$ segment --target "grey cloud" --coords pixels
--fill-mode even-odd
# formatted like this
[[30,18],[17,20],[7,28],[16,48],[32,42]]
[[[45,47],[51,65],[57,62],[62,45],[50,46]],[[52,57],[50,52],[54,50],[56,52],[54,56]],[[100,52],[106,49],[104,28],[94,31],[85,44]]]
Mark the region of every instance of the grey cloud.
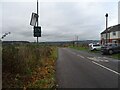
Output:
[[[89,39],[100,39],[100,33],[104,28],[105,23],[105,19],[104,15],[106,12],[107,11],[112,12],[109,14],[112,14],[110,18],[110,20],[112,20],[116,18],[112,16],[116,16],[116,7],[112,8],[118,3],[111,4],[113,3],[107,2],[109,3],[101,3],[93,2],[95,3],[89,2],[84,3],[76,2],[71,2],[73,3],[65,2],[48,2],[43,2],[41,3],[40,4],[39,13],[40,18],[39,19],[39,25],[41,25],[42,29],[42,36],[40,39],[40,41],[54,41],[61,40],[59,41],[70,40],[74,40],[76,34],[77,35],[78,35],[80,40]],[[29,25],[30,20],[32,11],[33,12],[36,12],[36,3],[26,3],[22,2],[24,3],[4,3],[3,10],[7,10],[5,11],[3,11],[3,32],[11,31],[12,33],[10,37],[14,40],[28,40],[33,41],[37,39],[33,37],[33,27]],[[9,38],[4,39],[7,40],[9,40]]]
[[[84,4],[82,9],[80,6],[76,7],[76,3],[56,3],[56,5],[55,12],[60,14],[59,16],[61,20],[60,21],[59,23],[59,19],[58,17],[50,16],[52,17],[52,21],[50,21],[51,18],[49,17],[47,22],[46,22],[49,26],[50,24],[47,23],[49,23],[53,24],[53,26],[51,25],[51,27],[47,26],[49,27],[45,27],[43,28],[47,28],[46,31],[47,33],[47,29],[50,30],[49,28],[53,28],[55,29],[56,27],[56,30],[53,30],[57,33],[55,34],[62,34],[64,38],[65,37],[69,36],[69,34],[71,35],[71,38],[73,35],[74,34],[81,35],[82,38],[85,39],[101,39],[99,38],[100,32],[102,29],[103,31],[104,21],[105,23],[104,17],[104,13],[105,15],[104,10],[105,12],[104,7],[106,8],[106,6],[102,7],[103,5],[99,6],[100,2],[99,4],[98,2],[96,6],[96,3],[95,3],[91,5],[91,3],[89,4],[90,8],[86,5],[85,6]],[[111,3],[106,3],[107,6],[109,4],[112,5]],[[89,33],[89,32],[93,32],[91,36]],[[62,21],[61,23],[62,19],[64,24],[61,25]],[[43,15],[46,15],[44,13],[43,11]],[[63,18],[62,15],[62,14],[64,14]],[[66,35],[64,34],[61,33],[66,33]],[[78,4],[81,5],[82,7],[82,4]],[[50,6],[51,5],[47,6],[50,7]],[[97,7],[98,4],[99,7]],[[86,4],[88,3],[83,3]],[[83,35],[80,34],[82,33]],[[79,7],[79,9],[77,8]],[[49,10],[48,12],[50,12]],[[45,16],[41,16],[43,17]],[[42,18],[44,19],[46,18]],[[44,8],[43,9],[44,11]],[[49,9],[50,11],[50,8]],[[53,8],[52,9],[53,11]],[[70,33],[73,33],[71,34]]]

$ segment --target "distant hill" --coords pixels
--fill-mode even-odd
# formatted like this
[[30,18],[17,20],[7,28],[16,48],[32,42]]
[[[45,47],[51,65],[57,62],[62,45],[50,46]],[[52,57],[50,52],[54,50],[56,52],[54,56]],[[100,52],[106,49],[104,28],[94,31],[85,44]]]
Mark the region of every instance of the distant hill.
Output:
[[[76,43],[81,44],[85,44],[94,43],[98,43],[100,41],[98,40],[82,40],[80,41],[53,41],[49,42],[51,41],[47,42],[39,42],[39,44],[53,45],[57,45],[70,44]],[[2,41],[2,44],[23,44],[32,43],[36,43],[36,42],[22,41]]]
[[28,41],[2,41],[2,44],[14,44],[12,43],[16,44],[25,43],[31,43]]

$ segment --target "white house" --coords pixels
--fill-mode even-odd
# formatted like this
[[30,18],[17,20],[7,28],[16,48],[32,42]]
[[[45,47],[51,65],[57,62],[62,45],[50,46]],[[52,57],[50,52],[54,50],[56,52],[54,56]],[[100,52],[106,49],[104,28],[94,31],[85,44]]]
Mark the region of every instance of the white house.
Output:
[[[107,43],[115,43],[120,44],[120,24],[113,26],[107,28],[107,30],[104,30],[101,34],[101,43],[103,46],[106,42],[106,39],[107,41]],[[107,39],[106,38],[107,36]]]

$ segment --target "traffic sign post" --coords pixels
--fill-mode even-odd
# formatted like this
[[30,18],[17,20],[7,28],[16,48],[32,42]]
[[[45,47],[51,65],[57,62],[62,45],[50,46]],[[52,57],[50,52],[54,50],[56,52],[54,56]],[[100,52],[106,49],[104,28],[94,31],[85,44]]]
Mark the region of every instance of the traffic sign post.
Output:
[[34,34],[34,37],[37,37],[37,44],[38,42],[38,37],[41,37],[41,28],[38,24],[38,16],[39,18],[38,11],[38,0],[37,1],[37,13],[32,13],[30,24],[32,26],[34,26],[34,32],[33,30]]

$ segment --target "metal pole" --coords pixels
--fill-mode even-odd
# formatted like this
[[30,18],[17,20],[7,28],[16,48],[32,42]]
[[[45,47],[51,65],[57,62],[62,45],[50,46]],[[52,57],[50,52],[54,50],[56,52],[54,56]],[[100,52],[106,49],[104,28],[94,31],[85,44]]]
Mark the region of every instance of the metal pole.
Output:
[[106,45],[108,42],[107,43],[107,38],[108,28],[107,30],[108,22],[108,13],[106,13],[105,17],[106,15]]
[[78,35],[77,37],[77,48],[78,46]]
[[[38,0],[37,1],[37,16],[38,14]],[[37,18],[37,28],[38,26],[38,16]],[[38,42],[38,36],[37,38],[37,44]]]

